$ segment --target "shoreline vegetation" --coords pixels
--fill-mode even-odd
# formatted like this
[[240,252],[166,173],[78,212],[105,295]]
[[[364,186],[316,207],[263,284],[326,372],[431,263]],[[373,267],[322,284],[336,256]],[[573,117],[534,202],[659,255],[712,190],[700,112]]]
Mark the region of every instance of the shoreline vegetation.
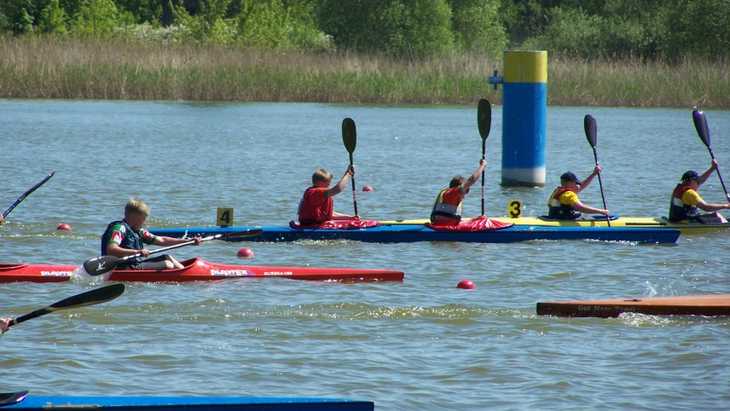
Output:
[[[500,105],[501,91],[494,91],[486,79],[496,67],[502,72],[501,61],[476,54],[462,53],[415,60],[361,53],[262,50],[235,46],[168,44],[120,39],[88,39],[42,36],[0,36],[0,98],[37,99],[68,99],[305,102],[379,104],[471,104],[483,96]],[[607,59],[554,56],[549,54],[548,88],[550,105],[589,106],[678,107],[730,108],[730,66],[725,61],[698,58],[669,63],[631,58]]]

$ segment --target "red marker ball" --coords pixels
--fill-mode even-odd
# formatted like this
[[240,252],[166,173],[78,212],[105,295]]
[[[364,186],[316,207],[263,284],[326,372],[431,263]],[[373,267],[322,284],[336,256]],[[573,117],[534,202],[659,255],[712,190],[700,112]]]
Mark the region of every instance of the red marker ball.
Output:
[[254,252],[249,248],[245,248],[245,247],[239,249],[237,254],[239,258],[245,258],[249,259],[254,257]]
[[465,279],[466,280],[462,280],[457,284],[457,288],[464,289],[474,289],[477,287],[476,286],[471,280]]
[[372,186],[368,185],[364,185],[362,188],[362,191],[365,192],[370,192],[374,191],[374,188]]
[[62,223],[57,226],[57,230],[62,231],[71,231],[72,229],[70,225],[65,223]]

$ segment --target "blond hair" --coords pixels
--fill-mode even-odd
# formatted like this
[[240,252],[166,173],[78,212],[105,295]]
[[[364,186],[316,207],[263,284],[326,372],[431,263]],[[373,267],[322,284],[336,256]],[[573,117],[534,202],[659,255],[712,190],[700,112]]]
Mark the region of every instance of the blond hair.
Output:
[[319,168],[313,173],[312,178],[312,183],[315,184],[319,181],[323,181],[326,182],[330,181],[332,178],[332,174],[328,171],[327,170],[322,168]]
[[125,215],[128,215],[130,213],[138,213],[143,214],[148,217],[150,213],[150,208],[145,202],[140,199],[136,198],[130,198],[125,207]]

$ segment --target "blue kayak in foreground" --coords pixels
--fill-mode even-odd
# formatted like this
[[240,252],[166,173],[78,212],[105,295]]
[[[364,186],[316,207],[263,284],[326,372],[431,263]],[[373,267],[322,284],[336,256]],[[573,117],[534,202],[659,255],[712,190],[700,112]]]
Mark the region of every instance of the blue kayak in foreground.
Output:
[[158,397],[136,396],[132,397],[98,396],[79,397],[69,396],[40,396],[30,395],[23,398],[15,405],[0,406],[0,410],[26,410],[43,411],[57,409],[67,411],[77,410],[81,411],[96,410],[135,411],[178,411],[182,410],[207,411],[252,411],[256,410],[277,411],[370,411],[374,410],[374,402],[321,398],[295,398],[237,397]]
[[619,241],[645,243],[676,243],[681,231],[675,229],[659,228],[613,227],[572,227],[525,225],[516,225],[495,230],[468,232],[438,231],[417,223],[412,225],[402,225],[380,225],[368,228],[347,229],[293,228],[286,226],[237,226],[223,227],[209,226],[178,228],[150,228],[152,234],[177,237],[205,236],[219,234],[233,234],[255,230],[262,230],[260,235],[249,237],[242,237],[236,241],[286,242],[300,240],[346,240],[385,243],[430,241],[448,241],[486,243],[506,243],[535,240],[582,240]]

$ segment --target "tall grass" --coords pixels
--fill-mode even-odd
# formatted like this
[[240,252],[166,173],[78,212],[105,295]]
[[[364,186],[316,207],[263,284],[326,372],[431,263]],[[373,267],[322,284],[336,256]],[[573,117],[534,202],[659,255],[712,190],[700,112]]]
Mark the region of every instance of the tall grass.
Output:
[[[486,76],[502,62],[471,55],[461,55],[418,61],[395,60],[391,58],[343,53],[323,54],[291,51],[281,52],[211,46],[179,45],[121,40],[82,40],[68,37],[0,37],[0,98],[134,99],[157,100],[258,101],[300,101],[398,104],[454,104],[471,103],[484,95],[499,103],[499,97],[486,82]],[[555,105],[688,106],[699,103],[706,107],[730,107],[730,76],[727,63],[685,60],[673,65],[661,62],[643,63],[638,60],[616,61],[585,61],[576,59],[550,58],[549,99]]]

